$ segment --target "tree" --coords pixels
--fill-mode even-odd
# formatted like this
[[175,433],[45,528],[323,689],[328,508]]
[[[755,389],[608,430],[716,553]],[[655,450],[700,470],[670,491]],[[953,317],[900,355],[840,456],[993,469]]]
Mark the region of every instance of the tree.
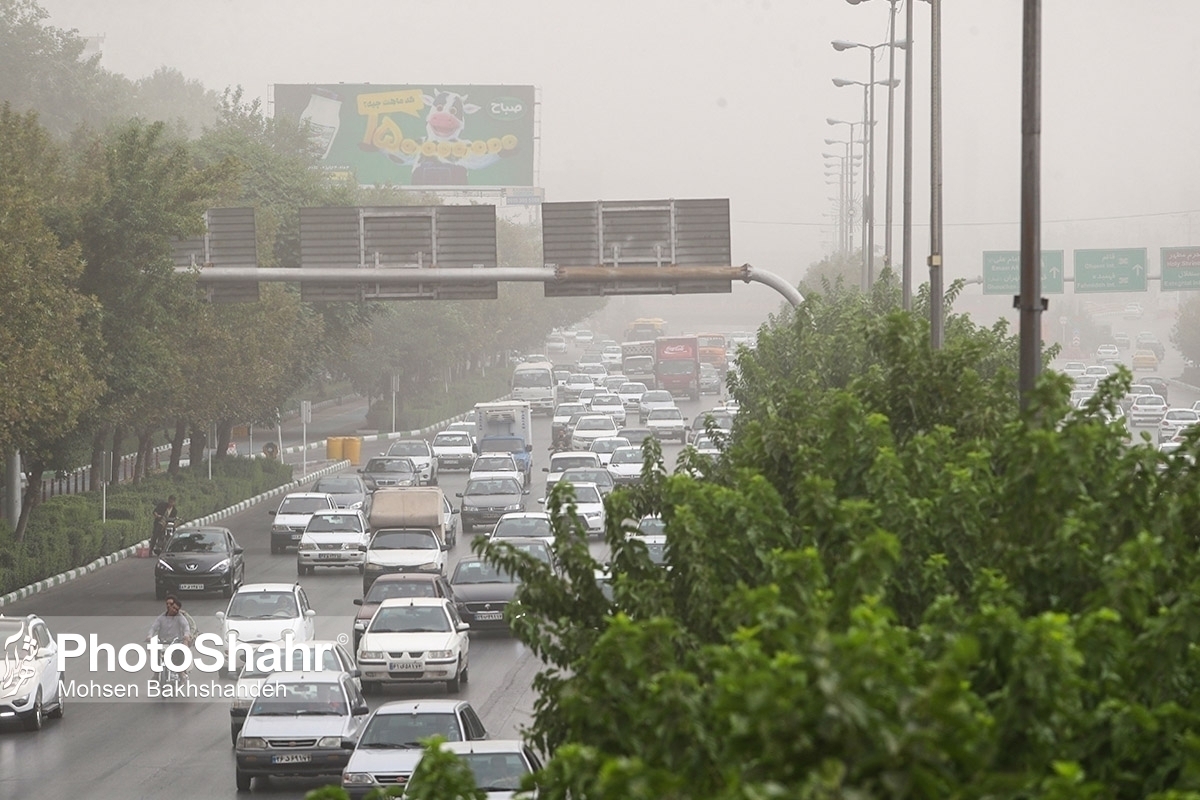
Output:
[[1192,364],[1200,364],[1200,296],[1193,295],[1181,304],[1170,337],[1172,342],[1180,351],[1187,363]]

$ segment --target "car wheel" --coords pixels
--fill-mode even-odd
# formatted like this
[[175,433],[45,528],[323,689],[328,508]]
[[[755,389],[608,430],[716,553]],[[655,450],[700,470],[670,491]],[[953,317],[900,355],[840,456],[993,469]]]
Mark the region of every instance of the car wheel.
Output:
[[302,564],[298,562],[296,567],[298,576],[304,576],[307,571],[306,567]]
[[365,569],[363,565],[358,565],[357,569],[360,575],[364,575]]
[[456,694],[460,692],[461,686],[461,673],[462,665],[460,661],[458,669],[454,678],[447,681],[447,691],[451,694]]
[[62,719],[65,712],[65,700],[61,688],[64,676],[60,676],[59,688],[56,707],[47,716],[52,719]]
[[239,792],[248,792],[251,788],[252,777],[239,769],[235,770],[236,787]]
[[231,737],[232,745],[236,747],[238,737],[240,733],[241,726],[237,725],[231,725]]
[[380,694],[382,689],[381,682],[377,681],[367,681],[363,680],[361,688],[364,695],[376,695]]
[[283,550],[279,546],[272,542],[271,547],[271,554],[274,555],[280,554]]
[[39,689],[36,696],[32,715],[24,719],[23,726],[26,731],[38,731],[42,729],[44,722],[44,715],[41,690]]
[[229,583],[222,591],[222,596],[225,598],[231,598],[233,595],[238,584],[231,576]]
[[460,682],[463,684],[469,684],[469,662],[464,668],[461,673],[460,678]]

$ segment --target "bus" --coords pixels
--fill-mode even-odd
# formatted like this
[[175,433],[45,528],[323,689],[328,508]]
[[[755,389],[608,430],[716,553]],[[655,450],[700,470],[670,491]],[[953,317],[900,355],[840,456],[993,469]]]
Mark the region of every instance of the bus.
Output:
[[637,341],[654,340],[667,334],[667,323],[660,318],[640,318],[635,320],[625,329],[624,341]]
[[512,381],[512,399],[528,402],[534,412],[552,413],[554,406],[555,377],[553,373],[554,365],[549,362],[531,362],[519,364],[514,370]]
[[723,374],[727,371],[727,340],[723,334],[710,334],[702,333],[697,335],[700,362],[710,364]]

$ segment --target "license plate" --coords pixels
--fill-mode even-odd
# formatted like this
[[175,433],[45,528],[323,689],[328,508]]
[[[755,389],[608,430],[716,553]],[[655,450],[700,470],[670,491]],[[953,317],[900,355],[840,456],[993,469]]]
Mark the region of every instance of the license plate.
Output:
[[294,541],[298,541],[302,538],[302,534],[296,533],[298,534],[292,534],[290,538]]
[[318,558],[323,560],[334,559],[339,559],[343,556],[339,553],[322,553],[318,554]]
[[278,764],[297,763],[307,763],[311,761],[311,754],[280,754],[272,756],[272,763]]
[[183,583],[178,586],[179,590],[187,591],[188,590],[203,590],[205,585],[202,583]]
[[488,621],[499,620],[503,618],[503,614],[500,612],[480,612],[475,614],[475,618],[480,621]]
[[392,672],[424,672],[424,666],[422,662],[414,661],[394,661],[388,663],[388,669]]

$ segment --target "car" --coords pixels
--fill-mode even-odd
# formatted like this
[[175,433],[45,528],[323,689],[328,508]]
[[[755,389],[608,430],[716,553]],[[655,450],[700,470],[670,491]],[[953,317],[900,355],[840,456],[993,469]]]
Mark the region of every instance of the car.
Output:
[[1069,361],[1064,364],[1063,369],[1065,371],[1078,370],[1081,375],[1088,365],[1081,361]]
[[313,574],[316,567],[354,567],[361,573],[363,569],[364,553],[362,546],[368,542],[369,528],[360,510],[339,509],[332,511],[321,511],[313,514],[300,541],[297,554],[297,575]]
[[319,510],[337,510],[337,503],[332,494],[325,493],[296,492],[285,495],[278,508],[270,509],[266,512],[274,518],[270,530],[270,545],[272,554],[282,553],[290,546],[297,546],[312,514]]
[[1157,358],[1161,361],[1165,359],[1165,347],[1159,340],[1156,334],[1150,331],[1140,331],[1136,338],[1135,343],[1135,349],[1148,349],[1154,352]]
[[1163,442],[1158,445],[1159,452],[1168,455],[1172,454],[1178,451],[1183,447],[1183,443],[1178,441],[1173,440],[1171,441]]
[[[37,615],[29,614],[24,616],[0,616],[0,642],[4,642],[4,658],[0,660],[0,723],[19,722],[26,731],[38,731],[42,729],[47,718],[63,718],[65,708],[65,699],[62,692],[64,673],[59,669],[55,641],[45,621]],[[41,740],[42,746],[49,743]]]
[[598,438],[615,436],[619,428],[611,416],[598,414],[589,414],[581,417],[575,426],[571,436],[571,450],[588,450],[592,441]]
[[602,364],[607,367],[619,367],[622,362],[622,348],[618,345],[608,345],[602,348],[601,354]]
[[548,353],[565,353],[567,350],[567,345],[565,337],[560,334],[552,334],[545,339],[545,348]]
[[1132,425],[1157,425],[1162,419],[1168,409],[1165,399],[1158,395],[1143,395],[1134,399],[1130,409],[1129,418]]
[[359,468],[358,472],[362,475],[365,483],[372,492],[379,488],[388,487],[409,487],[419,485],[419,472],[414,462],[409,457],[395,456],[380,456],[369,459],[363,468]]
[[[303,589],[298,583],[260,583],[241,585],[234,593],[225,611],[218,611],[215,615],[221,626],[220,636],[226,643],[234,636],[240,642],[252,645],[290,640],[297,643],[310,641],[316,638],[315,611],[311,606]],[[235,668],[240,671],[241,662]]]
[[720,373],[712,364],[702,363],[700,367],[698,386],[700,394],[720,394],[723,387]]
[[1095,376],[1088,375],[1084,374],[1073,379],[1073,386],[1077,389],[1095,390],[1098,386],[1099,379]]
[[356,653],[362,633],[382,601],[386,599],[405,597],[439,597],[453,600],[453,592],[445,575],[441,572],[427,572],[386,573],[376,578],[361,598],[354,598],[353,603],[359,607],[353,624],[354,632],[353,646]]
[[578,398],[579,401],[585,403],[588,408],[588,413],[591,413],[590,404],[594,397],[604,392],[602,388],[598,386],[593,386],[584,389],[579,393]]
[[1092,377],[1098,381],[1109,377],[1111,373],[1107,366],[1103,365],[1093,365],[1087,367],[1085,370],[1084,377]]
[[549,514],[543,511],[534,511],[530,512],[516,512],[503,515],[489,535],[489,541],[498,540],[523,539],[537,539],[542,541],[549,547],[553,545],[555,537]]
[[[478,741],[448,742],[442,747],[443,751],[453,753],[464,761],[473,773],[476,785],[483,788],[483,796],[489,800],[509,800],[515,796],[527,774],[540,771],[543,765],[530,748],[518,740],[484,740]],[[419,764],[414,772],[419,782]]]
[[445,683],[449,693],[457,693],[462,685],[469,681],[469,624],[462,620],[453,601],[444,598],[411,597],[387,599],[380,604],[360,641],[357,659],[362,675],[364,694],[378,693],[385,683]]
[[592,412],[611,416],[618,427],[624,424],[626,420],[626,414],[623,403],[617,394],[605,394],[601,392],[591,398],[590,407]]
[[650,534],[638,533],[629,535],[630,540],[642,542],[646,546],[650,560],[656,565],[670,568],[667,562],[667,537],[663,534]]
[[536,364],[549,363],[550,361],[549,357],[543,353],[531,353],[523,356],[523,362],[527,364]]
[[598,388],[602,387],[604,381],[608,376],[608,369],[601,363],[588,364],[580,363],[580,372],[589,376],[592,381],[594,386]]
[[474,441],[470,435],[462,431],[441,431],[435,435],[431,445],[437,461],[439,471],[455,469],[469,469],[475,460]]
[[1118,348],[1127,349],[1131,347],[1132,341],[1130,335],[1127,333],[1121,332],[1113,333],[1113,342]]
[[340,474],[321,477],[309,490],[314,493],[322,493],[332,495],[338,508],[357,509],[362,509],[367,499],[369,492],[364,480],[358,474]]
[[697,433],[692,441],[690,446],[694,448],[699,454],[711,457],[718,457],[722,452],[721,447],[712,437],[705,433]]
[[[579,358],[576,365],[580,372],[590,372],[585,368],[603,367],[603,361],[600,350],[596,349],[587,349]],[[604,372],[607,373],[607,368]]]
[[[1080,408],[1097,393],[1093,390],[1085,389],[1077,389],[1071,391],[1069,401],[1072,408]],[[1133,398],[1129,398],[1129,403],[1133,403]]]
[[554,446],[566,445],[568,436],[566,432],[568,423],[573,415],[587,413],[589,409],[588,405],[580,402],[560,403],[552,412],[551,433],[551,438]]
[[1123,315],[1126,319],[1138,319],[1142,317],[1144,313],[1143,307],[1137,303],[1126,304]]
[[430,443],[423,439],[402,439],[392,443],[384,455],[391,456],[401,456],[409,458],[415,466],[419,474],[419,485],[427,485],[436,486],[438,482],[438,471],[437,460]]
[[568,481],[573,484],[586,483],[595,483],[604,497],[610,494],[615,487],[615,482],[611,474],[606,467],[576,467],[567,470],[562,475],[559,481]]
[[1084,375],[1085,371],[1084,368],[1063,368],[1061,372],[1068,377],[1073,379]]
[[226,597],[231,597],[244,580],[245,569],[244,550],[237,542],[229,528],[210,526],[178,528],[169,540],[155,567],[155,592],[157,599],[164,600],[169,593],[182,594],[189,592],[220,592]]
[[508,624],[504,618],[504,611],[513,599],[520,584],[519,578],[498,568],[479,557],[471,556],[460,560],[450,580],[457,601],[459,616],[470,625],[473,632],[492,629],[507,630]]
[[649,414],[646,421],[646,425],[658,439],[676,439],[682,444],[686,443],[687,436],[686,419],[677,407],[653,409]]
[[[1139,396],[1143,395],[1156,394],[1153,388],[1146,384],[1134,383],[1130,387],[1128,392],[1119,399],[1119,404],[1127,413],[1134,399]],[[1072,392],[1073,397],[1076,392]]]
[[673,408],[677,406],[674,398],[669,391],[663,390],[653,390],[645,393],[640,400],[638,410],[640,424],[645,425],[651,411],[661,408]]
[[360,800],[373,790],[386,790],[405,785],[425,752],[422,740],[438,735],[447,742],[486,740],[489,735],[476,710],[466,701],[447,699],[421,699],[389,702],[380,706],[367,720],[342,775],[342,789],[354,800]]
[[447,496],[443,492],[442,496],[443,510],[443,526],[445,531],[447,547],[452,549],[456,546],[460,522],[460,515],[458,509],[452,504]]
[[1097,360],[1109,358],[1119,358],[1119,348],[1114,344],[1110,343],[1100,344],[1096,351],[1096,356]]
[[1158,442],[1162,443],[1170,440],[1180,433],[1200,422],[1200,413],[1192,409],[1186,408],[1169,408],[1164,414],[1158,426]]
[[473,446],[477,441],[475,423],[468,421],[460,421],[449,424],[444,430],[444,432],[462,432],[471,436]]
[[1131,366],[1134,371],[1141,370],[1157,370],[1159,363],[1158,359],[1153,351],[1146,349],[1136,350],[1132,358]]
[[547,472],[546,487],[546,493],[549,494],[551,488],[561,477],[562,473],[569,469],[577,467],[587,467],[602,466],[600,454],[589,451],[565,451],[551,455],[549,466],[543,468],[543,472]]
[[[570,368],[561,365],[557,365],[552,368],[552,374],[555,386],[556,387],[564,385],[569,377],[572,371]],[[557,387],[555,390],[557,394]]]
[[259,695],[250,706],[235,748],[235,777],[238,791],[250,791],[254,778],[277,776],[311,776],[340,775],[349,760],[350,750],[342,746],[345,739],[356,739],[371,712],[362,693],[347,673],[321,670],[309,672],[279,672],[267,676]]
[[734,414],[723,408],[721,409],[714,409],[700,413],[692,420],[691,431],[693,435],[707,430],[707,423],[711,420],[716,430],[725,432],[727,434],[732,431],[734,420]]
[[565,383],[560,386],[557,395],[558,402],[569,402],[577,399],[582,391],[589,388],[594,388],[595,384],[590,375],[582,372],[572,372],[567,379]]
[[1139,379],[1139,383],[1149,386],[1154,390],[1154,393],[1160,396],[1165,400],[1169,400],[1169,384],[1165,379],[1155,376],[1147,376]]
[[385,574],[408,572],[425,572],[444,573],[446,565],[446,548],[433,530],[426,529],[381,528],[373,533],[368,543],[363,546],[363,595],[367,594],[376,579]]
[[607,468],[617,486],[635,484],[640,482],[644,458],[640,447],[629,446],[617,449],[611,455]]
[[530,492],[523,488],[521,480],[510,478],[494,478],[479,480],[469,480],[463,492],[455,494],[462,500],[461,517],[464,532],[471,533],[478,526],[494,526],[505,513],[525,510],[525,498]]
[[583,343],[585,344],[594,342],[594,334],[592,331],[585,329],[580,329],[575,332],[575,341],[578,343]]
[[597,454],[602,466],[607,467],[609,461],[611,457],[612,452],[621,447],[626,447],[630,446],[629,440],[623,437],[615,436],[610,437],[603,437],[593,440],[589,448],[590,451]]
[[524,482],[524,472],[510,453],[488,453],[477,457],[470,470],[467,480],[495,478],[512,478]]
[[624,407],[627,413],[633,412],[637,412],[642,396],[649,390],[644,382],[636,381],[623,382],[617,389],[616,392],[621,399]]
[[[606,514],[602,495],[599,488],[595,483],[572,483],[577,518],[582,521],[589,535],[602,535],[604,531]],[[540,498],[538,502],[544,506],[548,498]]]
[[[235,747],[249,709],[269,676],[278,672],[323,670],[346,673],[352,677],[358,687],[357,668],[352,657],[338,641],[314,640],[276,654],[273,650],[249,660],[238,676],[230,709],[231,740]],[[319,652],[321,661],[317,662]]]
[[602,388],[607,392],[613,394],[618,394],[619,387],[629,382],[628,378],[622,374],[614,374],[610,373],[604,380]]
[[631,445],[640,448],[642,444],[645,440],[653,438],[653,433],[649,428],[641,427],[636,428],[623,428],[619,429],[616,435],[629,440]]

